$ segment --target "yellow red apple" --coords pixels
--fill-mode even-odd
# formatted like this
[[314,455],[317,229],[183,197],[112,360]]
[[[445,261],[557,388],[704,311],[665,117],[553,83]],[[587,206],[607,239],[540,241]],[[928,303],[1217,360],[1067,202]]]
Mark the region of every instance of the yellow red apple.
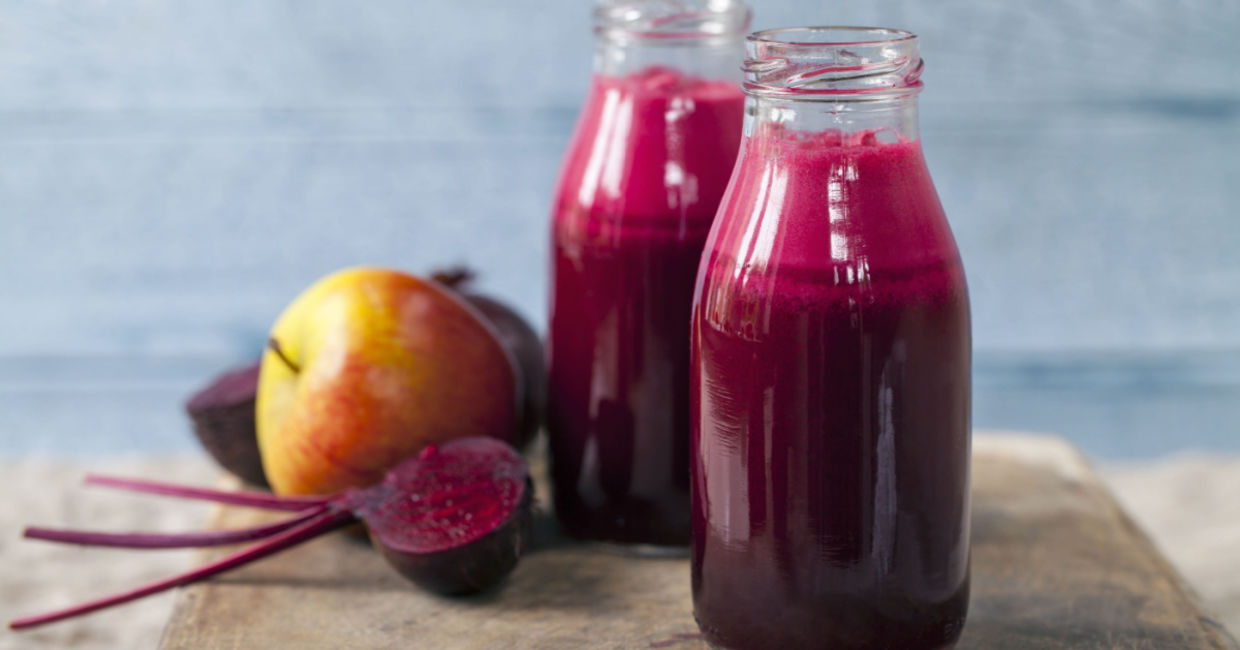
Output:
[[387,470],[429,444],[482,434],[512,442],[517,425],[519,384],[515,363],[484,318],[458,296],[434,282],[390,269],[353,267],[322,278],[293,301],[277,319],[262,360],[256,408],[257,435],[264,471],[274,491],[284,494],[325,494],[378,482]]

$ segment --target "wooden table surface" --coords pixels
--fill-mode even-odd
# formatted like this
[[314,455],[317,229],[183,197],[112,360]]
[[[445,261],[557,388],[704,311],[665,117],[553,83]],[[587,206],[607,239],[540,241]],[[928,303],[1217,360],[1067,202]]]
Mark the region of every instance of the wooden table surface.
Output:
[[[345,534],[331,535],[208,582],[182,590],[160,646],[165,649],[282,648],[674,648],[681,650],[704,648],[691,615],[688,562],[684,559],[633,559],[559,538],[548,516],[541,517],[536,546],[500,590],[476,597],[447,599],[425,594],[397,575],[364,541]],[[974,443],[973,598],[960,649],[1091,648],[1236,648],[1240,646],[1200,610],[1191,591],[1119,507],[1084,458],[1068,442],[1052,437],[979,435]],[[271,519],[271,514],[240,508],[220,508],[214,521],[216,527],[242,527]],[[544,480],[538,489],[546,504]],[[205,552],[204,560],[224,551]],[[534,461],[536,475],[544,464]]]

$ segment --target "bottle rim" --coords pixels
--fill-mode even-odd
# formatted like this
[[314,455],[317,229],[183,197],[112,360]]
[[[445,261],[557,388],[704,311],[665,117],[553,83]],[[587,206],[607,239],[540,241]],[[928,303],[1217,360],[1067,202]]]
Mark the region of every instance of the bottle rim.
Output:
[[744,90],[751,95],[805,100],[866,101],[886,100],[916,94],[923,87],[920,78],[925,64],[919,53],[918,36],[906,30],[877,27],[842,26],[811,26],[768,29],[750,34],[746,43],[747,57],[742,67],[745,74]]
[[[848,26],[829,25],[825,26],[811,26],[774,28],[756,31],[749,35],[748,40],[796,46],[839,46],[892,44],[917,40],[917,35],[904,29],[863,26]],[[888,38],[877,38],[845,40],[789,39],[775,37],[787,34],[800,33],[810,35],[826,35],[832,32],[839,32],[849,34],[863,34],[882,35]]]
[[748,33],[753,13],[743,0],[679,0],[660,2],[645,0],[600,0],[594,10],[594,32],[599,37],[616,41],[644,41],[659,44],[678,44],[725,40],[734,41],[741,39]]

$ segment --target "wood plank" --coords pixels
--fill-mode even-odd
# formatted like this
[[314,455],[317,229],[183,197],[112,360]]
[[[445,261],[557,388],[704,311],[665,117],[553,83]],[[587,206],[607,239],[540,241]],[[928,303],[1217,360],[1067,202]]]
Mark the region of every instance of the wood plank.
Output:
[[[539,549],[525,558],[502,590],[472,598],[446,599],[422,593],[395,574],[363,540],[339,533],[182,592],[161,644],[164,649],[425,647],[430,648],[705,648],[691,616],[687,559],[631,559],[558,538],[549,517],[543,516],[538,529]],[[1200,611],[1190,590],[1115,502],[1083,457],[1062,438],[978,435],[974,448],[973,599],[968,623],[958,648],[1237,648],[1234,640]],[[215,519],[216,527],[240,527],[266,520],[270,516],[243,509],[222,508]],[[546,481],[540,479],[539,494],[546,504]]]

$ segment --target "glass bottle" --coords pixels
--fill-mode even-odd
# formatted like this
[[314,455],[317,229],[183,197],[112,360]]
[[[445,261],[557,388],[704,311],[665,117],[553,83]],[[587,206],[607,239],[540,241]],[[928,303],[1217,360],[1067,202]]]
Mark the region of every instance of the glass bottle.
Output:
[[590,90],[566,154],[555,195],[552,219],[552,265],[548,354],[549,367],[548,424],[556,514],[565,531],[576,538],[624,544],[685,548],[689,541],[688,446],[688,326],[694,278],[706,236],[733,167],[740,139],[744,95],[739,86],[743,41],[750,15],[744,3],[726,0],[628,1],[600,2],[595,12],[596,57]]
[[893,29],[823,27],[756,32],[747,40],[745,128],[739,161],[704,252],[698,278],[691,324],[692,583],[695,617],[708,640],[732,648],[935,648],[952,646],[961,631],[968,601],[971,334],[966,282],[956,245],[923,159],[917,128],[917,101],[922,67],[916,35]]

